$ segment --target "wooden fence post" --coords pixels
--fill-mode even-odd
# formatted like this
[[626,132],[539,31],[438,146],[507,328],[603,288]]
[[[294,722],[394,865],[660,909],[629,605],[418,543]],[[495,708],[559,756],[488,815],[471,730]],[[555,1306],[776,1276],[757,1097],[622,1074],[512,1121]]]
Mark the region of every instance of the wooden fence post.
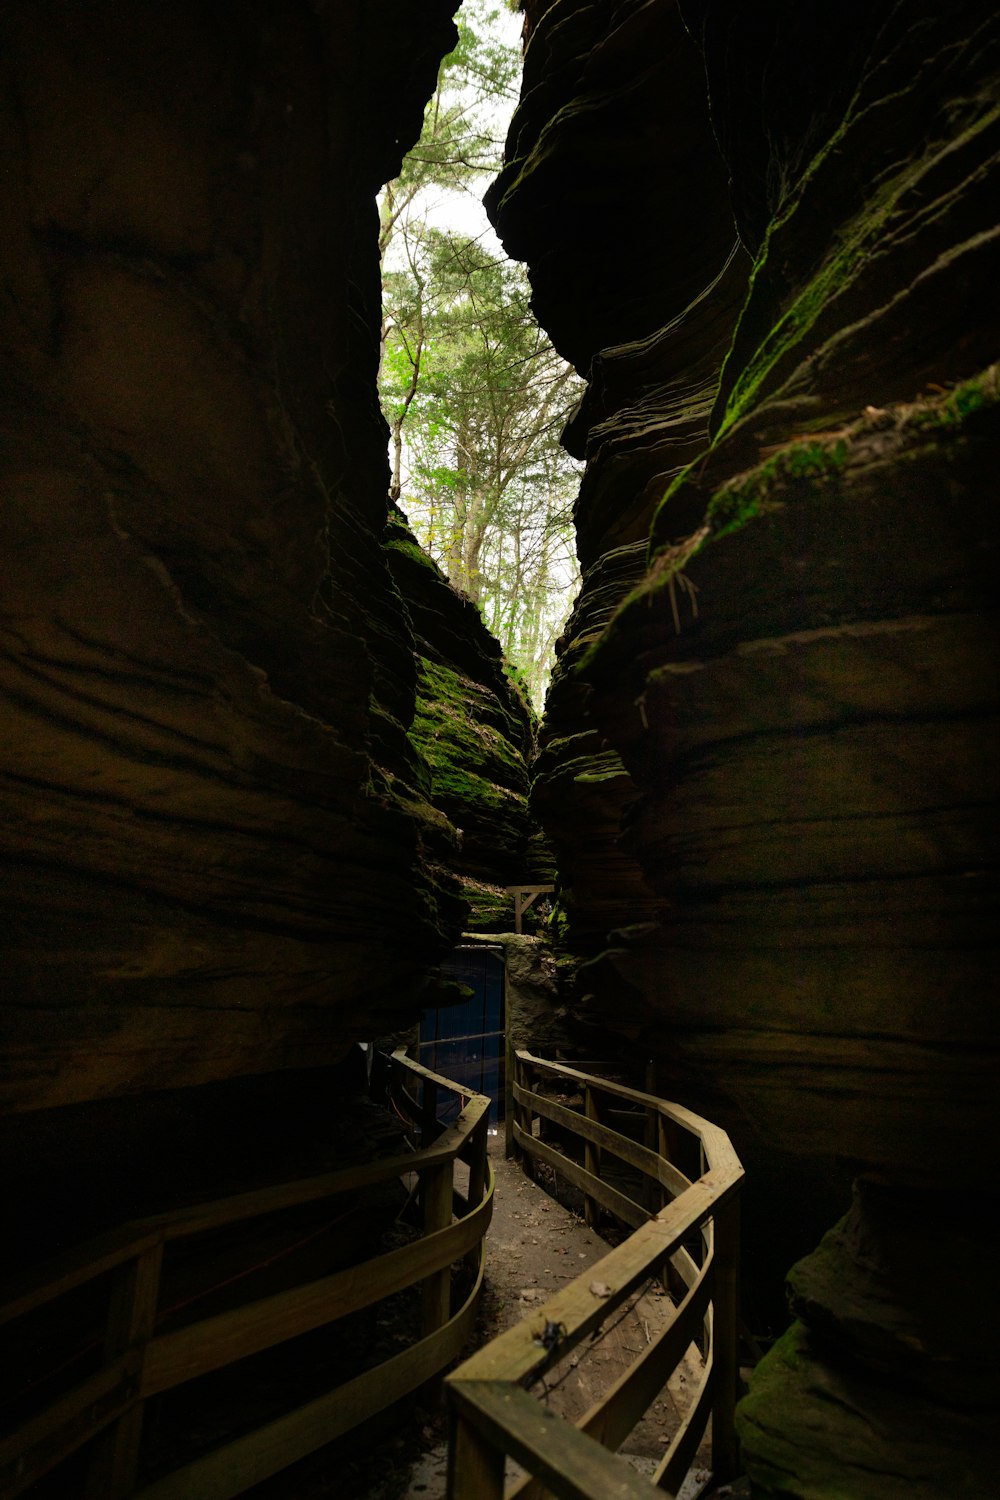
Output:
[[[658,1151],[662,1158],[682,1170],[680,1143],[684,1133],[679,1125],[670,1117],[661,1112],[658,1121]],[[677,1302],[682,1301],[688,1289],[672,1262],[668,1259],[663,1268],[661,1279],[663,1284]],[[661,1192],[661,1208],[667,1206],[672,1196],[668,1189],[664,1187]]]
[[[489,1111],[485,1111],[470,1138],[471,1156],[469,1162],[469,1180],[466,1212],[470,1212],[482,1202],[486,1188],[488,1131]],[[470,1274],[474,1276],[478,1270],[483,1249],[481,1240],[466,1253],[464,1262]]]
[[[657,1127],[660,1112],[654,1107],[648,1105],[645,1112],[645,1123],[644,1142],[648,1149],[655,1150],[658,1144]],[[657,1073],[655,1060],[651,1059],[646,1062],[644,1080],[644,1091],[651,1096],[655,1096],[657,1092]]]
[[[647,1148],[654,1151],[658,1150],[659,1140],[658,1126],[661,1117],[657,1108],[648,1105],[645,1112],[644,1143]],[[662,1208],[660,1185],[650,1178],[645,1181],[645,1206],[653,1216]],[[657,1096],[657,1072],[655,1059],[648,1059],[645,1066],[644,1091],[651,1096]]]
[[[405,1068],[399,1057],[394,1054],[389,1059],[389,1091],[390,1105],[395,1108],[397,1114],[403,1122],[408,1141],[414,1145],[416,1127],[410,1112],[416,1113],[416,1106],[405,1086]],[[404,1101],[401,1106],[397,1101],[401,1095]]]
[[[532,1131],[531,1106],[522,1104],[517,1106],[517,1122],[524,1135],[531,1137]],[[534,1161],[529,1151],[522,1147],[520,1151],[520,1162],[522,1170],[529,1179],[534,1181],[536,1177]],[[527,1087],[528,1081],[526,1070],[522,1061],[515,1051],[515,1078],[517,1083],[522,1089]]]
[[515,1114],[515,1105],[513,1092],[516,1064],[510,1028],[510,1020],[507,1014],[505,1032],[504,1106],[504,1153],[507,1160],[514,1155],[513,1131]]
[[[658,1113],[656,1150],[661,1158],[676,1165],[672,1152],[671,1126],[673,1122],[662,1113]],[[671,1196],[667,1188],[661,1186],[659,1209],[665,1207],[670,1200]]]
[[712,1438],[713,1472],[716,1479],[724,1481],[737,1476],[740,1467],[738,1442],[734,1422],[739,1376],[739,1199],[734,1194],[714,1214],[713,1315],[713,1387]]
[[485,1192],[489,1112],[485,1111],[470,1137],[471,1155],[469,1171],[468,1207],[470,1211],[482,1201]]
[[[145,1347],[153,1333],[158,1299],[163,1247],[162,1241],[118,1267],[114,1274],[105,1338],[105,1355],[110,1360],[135,1351],[135,1368],[132,1377],[138,1390]],[[137,1399],[114,1423],[97,1437],[92,1446],[87,1481],[87,1500],[122,1500],[133,1493],[135,1487],[144,1408],[143,1402]]]
[[448,1451],[448,1469],[447,1494],[448,1500],[503,1500],[506,1458],[504,1452],[493,1445],[455,1411],[452,1395],[452,1413]]
[[[423,1211],[423,1233],[427,1235],[450,1225],[452,1219],[453,1181],[452,1162],[448,1162],[420,1169]],[[425,1279],[422,1285],[422,1308],[421,1333],[423,1337],[443,1326],[450,1316],[451,1271],[449,1265]]]
[[435,1081],[424,1077],[422,1084],[421,1139],[421,1147],[425,1149],[433,1144],[439,1133],[439,1129],[437,1117],[438,1087]]
[[[585,1170],[592,1175],[601,1178],[601,1148],[586,1139],[584,1147],[584,1162]],[[594,1227],[598,1221],[600,1210],[597,1200],[585,1193],[584,1204],[585,1223],[590,1227]],[[597,1103],[591,1088],[588,1084],[585,1088],[585,1114],[587,1119],[597,1122],[600,1118]]]

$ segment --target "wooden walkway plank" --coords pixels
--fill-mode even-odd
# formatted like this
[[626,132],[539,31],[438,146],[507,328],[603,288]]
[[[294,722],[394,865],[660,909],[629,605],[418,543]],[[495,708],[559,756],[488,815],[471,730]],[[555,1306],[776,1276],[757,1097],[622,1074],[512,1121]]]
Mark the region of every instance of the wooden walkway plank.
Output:
[[[466,1091],[404,1057],[394,1057],[395,1073],[412,1075],[422,1085],[428,1111],[439,1088],[449,1090],[463,1105],[457,1121],[439,1130],[427,1123],[427,1148],[130,1222],[77,1248],[24,1279],[9,1292],[0,1311],[0,1322],[30,1313],[109,1271],[115,1279],[105,1323],[105,1367],[0,1442],[0,1497],[14,1497],[82,1445],[95,1439],[86,1493],[102,1500],[121,1500],[134,1493],[144,1398],[287,1340],[420,1282],[431,1288],[425,1297],[425,1337],[401,1355],[150,1488],[157,1494],[192,1500],[196,1494],[222,1500],[311,1451],[436,1375],[454,1358],[471,1329],[483,1279],[482,1241],[493,1210],[493,1178],[486,1161],[488,1097]],[[154,1338],[164,1243],[418,1172],[423,1175],[428,1232],[420,1241],[369,1261]],[[450,1317],[451,1265],[462,1258],[476,1274],[473,1289],[461,1310]],[[460,1155],[469,1165],[468,1211],[452,1224],[454,1162]]]
[[654,1476],[654,1482],[659,1489],[669,1495],[675,1495],[680,1488],[694,1458],[706,1429],[711,1410],[711,1403],[713,1384],[713,1367],[710,1355],[704,1367],[703,1378],[694,1401],[685,1421],[658,1467]]
[[[606,1316],[660,1269],[666,1258],[677,1250],[682,1239],[714,1205],[715,1189],[698,1182],[653,1220],[648,1220],[627,1240],[544,1304],[539,1310],[471,1356],[461,1367],[460,1375],[465,1381],[506,1379],[517,1384],[540,1373],[599,1326]],[[556,1351],[545,1350],[537,1341],[546,1321],[561,1325],[565,1331]],[[599,1294],[590,1289],[595,1285],[602,1286]]]
[[[589,1223],[599,1203],[636,1228],[631,1237],[523,1320],[465,1362],[448,1380],[460,1441],[463,1422],[526,1466],[530,1476],[513,1491],[522,1500],[552,1495],[568,1500],[602,1500],[613,1494],[651,1495],[650,1485],[633,1473],[625,1479],[603,1447],[617,1448],[629,1437],[702,1332],[706,1352],[696,1395],[654,1476],[661,1493],[677,1494],[712,1418],[717,1476],[732,1477],[736,1449],[732,1423],[737,1353],[737,1194],[744,1172],[725,1133],[681,1106],[519,1050],[515,1055],[513,1138],[525,1163],[540,1161],[583,1191]],[[524,1390],[609,1318],[647,1279],[668,1270],[683,1291],[676,1319],[572,1426],[533,1401]],[[635,1168],[653,1185],[651,1213],[601,1180],[605,1151]],[[579,1137],[584,1147],[583,1167],[533,1134],[535,1116]],[[681,1130],[694,1139],[701,1175],[693,1182],[666,1158],[666,1149]],[[584,1095],[581,1113],[527,1085],[532,1074],[575,1084]],[[602,1096],[624,1102],[632,1112],[622,1125],[631,1130],[633,1116],[641,1122],[645,1144],[612,1128],[615,1111],[598,1106]],[[448,1500],[473,1500],[458,1474]],[[700,1231],[701,1249],[692,1253],[683,1242],[693,1230]],[[660,1189],[674,1196],[656,1212]]]
[[[105,1367],[0,1443],[0,1496],[13,1496],[95,1436],[87,1494],[105,1500],[125,1500],[134,1490],[144,1398],[293,1338],[412,1286],[422,1285],[422,1339],[396,1357],[146,1488],[142,1500],[227,1500],[336,1437],[441,1372],[470,1332],[483,1279],[482,1239],[493,1210],[493,1179],[486,1158],[488,1100],[395,1053],[391,1079],[421,1137],[423,1149],[133,1222],[78,1249],[19,1284],[0,1309],[0,1321],[22,1315],[109,1271],[116,1280],[106,1324]],[[662,1494],[677,1492],[711,1416],[716,1477],[731,1478],[738,1460],[732,1421],[737,1382],[738,1192],[743,1170],[725,1133],[682,1106],[519,1050],[512,1055],[512,1136],[527,1172],[539,1161],[582,1190],[592,1219],[603,1206],[636,1232],[462,1365],[448,1381],[455,1422],[451,1500],[501,1500],[507,1452],[537,1477],[519,1489],[574,1500],[636,1500],[651,1493],[649,1484],[607,1451],[627,1439],[704,1329],[706,1362],[695,1400],[655,1474]],[[414,1173],[422,1179],[423,1238],[370,1261],[153,1337],[164,1243]],[[670,1324],[651,1339],[596,1403],[584,1385],[577,1426],[560,1418],[523,1390],[603,1327],[651,1280],[669,1273],[682,1302]],[[641,1204],[602,1180],[605,1153],[636,1169],[650,1186]],[[536,1116],[581,1139],[583,1167],[532,1133]],[[583,1113],[527,1085],[530,1076],[560,1080],[584,1091]],[[458,1313],[450,1314],[452,1266],[464,1258],[474,1277],[474,1288]],[[701,1176],[692,1182],[665,1154],[682,1131],[695,1147],[681,1159],[700,1162]],[[463,1107],[456,1123],[439,1127],[435,1104],[442,1089],[457,1095]],[[468,1189],[458,1190],[453,1176],[457,1157],[469,1166]],[[419,1101],[404,1087],[407,1080],[419,1088]],[[685,1246],[700,1231],[701,1249]],[[653,1301],[645,1314],[657,1328]]]
[[628,1101],[645,1109],[650,1108],[666,1118],[672,1120],[704,1142],[711,1158],[713,1170],[726,1176],[734,1174],[741,1179],[744,1170],[725,1132],[684,1107],[615,1082],[583,1073],[569,1065],[541,1059],[522,1049],[516,1054],[522,1064],[548,1076],[575,1080],[582,1087],[589,1083],[600,1091]]
[[490,1100],[476,1095],[468,1101],[460,1117],[426,1152],[397,1154],[341,1170],[260,1189],[131,1222],[87,1242],[20,1278],[13,1284],[0,1307],[0,1324],[19,1317],[137,1256],[163,1239],[174,1240],[252,1218],[266,1215],[352,1190],[387,1182],[417,1169],[424,1162],[445,1162],[464,1147],[466,1136],[489,1108]]
[[576,1425],[608,1449],[617,1450],[660,1392],[698,1334],[711,1290],[711,1278],[706,1274],[677,1310],[676,1317],[625,1373]]

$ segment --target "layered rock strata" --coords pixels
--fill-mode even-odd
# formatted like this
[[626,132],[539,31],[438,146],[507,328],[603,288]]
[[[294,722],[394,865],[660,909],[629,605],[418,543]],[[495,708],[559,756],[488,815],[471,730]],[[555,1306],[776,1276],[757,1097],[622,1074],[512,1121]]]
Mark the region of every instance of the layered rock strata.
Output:
[[[558,347],[590,381],[581,406],[565,433],[566,446],[588,464],[573,513],[585,582],[561,642],[539,743],[532,803],[557,851],[560,900],[569,918],[568,940],[581,952],[596,950],[609,930],[653,919],[661,903],[617,834],[636,790],[619,754],[590,715],[577,667],[641,572],[651,519],[666,486],[704,446],[719,373],[745,291],[749,259],[736,237],[723,168],[711,134],[700,59],[672,4],[584,6],[563,0],[540,14],[526,6],[527,45],[521,102],[512,124],[505,169],[486,197],[509,253],[528,262],[535,311]],[[703,244],[677,231],[685,214],[705,226]],[[605,194],[614,182],[614,208],[606,212]]]
[[456,591],[432,559],[423,552],[398,510],[391,522],[386,542],[392,573],[403,598],[414,635],[417,669],[417,703],[409,735],[422,767],[420,791],[444,816],[455,833],[445,852],[448,870],[459,875],[468,909],[464,922],[465,931],[490,931],[512,925],[513,903],[505,888],[532,877],[537,860],[532,841],[539,836],[528,814],[528,765],[534,749],[535,719],[529,704],[503,664],[500,646],[487,630],[476,605]]
[[634,859],[618,840],[625,809],[636,799],[636,788],[620,757],[601,734],[587,712],[587,688],[574,679],[573,669],[607,623],[612,611],[641,571],[645,549],[634,545],[611,550],[584,575],[581,592],[558,647],[558,660],[548,695],[534,771],[531,808],[549,830],[557,853],[556,875],[560,905],[568,920],[567,937],[574,948],[585,952],[603,944],[606,934],[617,926],[655,919],[660,907]]
[[[578,5],[567,0],[531,17],[524,96],[492,207],[506,244],[530,263],[540,318],[594,381],[570,441],[589,458],[578,510],[586,586],[563,655],[542,740],[545,780],[537,799],[566,869],[592,858],[581,754],[630,787],[605,822],[623,907],[635,901],[636,873],[650,895],[630,931],[605,892],[584,936],[595,950],[602,924],[627,927],[585,971],[586,1013],[658,1058],[662,1077],[696,1103],[712,1102],[779,1201],[787,1159],[878,1175],[895,1210],[965,1264],[988,1216],[978,1195],[963,1223],[940,1223],[948,1192],[981,1193],[995,1118],[997,726],[996,508],[992,502],[999,421],[996,365],[998,23],[978,5],[795,6],[694,0],[679,7],[702,60],[707,107],[652,123],[623,172],[597,153],[585,178],[578,143],[593,105],[624,138],[635,124],[634,99],[610,88],[589,100],[585,81],[678,15],[670,3]],[[796,1330],[764,1366],[742,1427],[755,1494],[788,1496],[981,1495],[991,1484],[980,1441],[991,1333],[978,1302],[989,1290],[959,1274],[946,1319],[934,1318],[894,1251],[881,1256],[886,1216],[864,1184],[836,1248],[795,1271]],[[691,373],[702,426],[682,424],[646,372],[640,348]],[[732,216],[724,231],[683,169],[700,151],[719,151]],[[690,56],[661,44],[631,52],[634,78],[665,67],[664,98],[688,97]],[[634,579],[609,611],[599,593],[623,543],[636,545]],[[614,224],[634,257],[615,320],[614,254],[603,241]],[[629,238],[647,208],[632,171],[638,159],[662,206],[641,246]],[[720,304],[742,256],[754,258],[746,301]],[[711,305],[716,354],[686,333]],[[946,1390],[923,1379],[930,1366],[975,1372]],[[707,296],[698,303],[685,274],[699,251]],[[919,1386],[922,1416],[904,1419],[905,1392]],[[743,247],[722,277],[734,221]],[[865,1302],[864,1318],[843,1313],[848,1299]],[[947,1467],[956,1437],[968,1461]],[[650,323],[635,326],[640,295]]]
[[466,908],[453,868],[456,806],[436,794],[411,724],[430,672],[460,674],[471,700],[494,718],[465,753],[471,775],[484,735],[491,743],[482,783],[513,787],[514,829],[492,808],[489,838],[523,841],[522,710],[496,698],[497,662],[467,648],[462,620],[422,658],[386,545],[386,433],[375,394],[380,306],[375,195],[417,135],[440,57],[455,37],[449,0],[414,8],[395,1],[237,6],[65,4],[10,4],[3,11],[3,138],[2,461],[3,761],[4,1107],[32,1110],[336,1061],[354,1039],[383,1034],[415,1014],[426,975],[464,927]]

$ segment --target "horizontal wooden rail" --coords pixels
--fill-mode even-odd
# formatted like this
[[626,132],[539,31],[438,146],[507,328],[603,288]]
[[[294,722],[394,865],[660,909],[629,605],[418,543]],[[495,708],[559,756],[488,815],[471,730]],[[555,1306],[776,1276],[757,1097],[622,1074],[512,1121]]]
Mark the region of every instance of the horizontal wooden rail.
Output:
[[543,1162],[585,1192],[590,1199],[598,1203],[631,1227],[637,1228],[646,1222],[648,1215],[640,1205],[626,1195],[611,1187],[591,1172],[568,1159],[561,1152],[530,1136],[515,1121],[514,1144],[527,1152],[536,1160]]
[[[544,1482],[545,1490],[565,1500],[647,1500],[655,1493],[639,1475],[568,1423],[560,1421],[526,1392],[504,1381],[457,1382],[449,1388],[459,1424],[452,1440],[451,1474],[461,1486],[466,1472],[465,1452],[471,1433],[485,1439],[490,1448],[502,1458],[506,1452]],[[482,1465],[480,1488],[466,1491],[484,1500],[503,1494],[503,1463],[491,1473]]]
[[513,1092],[516,1103],[531,1106],[535,1115],[564,1126],[584,1140],[599,1145],[649,1177],[657,1181],[675,1195],[683,1191],[691,1185],[690,1179],[657,1152],[534,1092],[522,1089],[515,1083]]
[[[91,1443],[89,1497],[120,1500],[137,1493],[143,1404],[147,1398],[366,1308],[411,1286],[422,1289],[422,1337],[402,1353],[140,1491],[145,1500],[218,1500],[234,1496],[352,1428],[437,1375],[454,1359],[472,1328],[482,1284],[484,1238],[492,1212],[493,1179],[487,1156],[488,1099],[429,1071],[397,1051],[389,1062],[393,1097],[421,1145],[402,1154],[132,1222],[61,1257],[11,1288],[0,1306],[0,1324],[34,1313],[97,1277],[112,1275],[102,1368],[0,1439],[0,1500],[12,1500],[76,1450]],[[399,1178],[416,1181],[423,1206],[423,1235],[411,1245],[169,1332],[156,1333],[162,1247],[167,1243]],[[451,1308],[452,1265],[464,1259],[472,1274],[472,1287],[459,1309]],[[431,1108],[446,1093],[462,1107],[455,1123],[438,1128]],[[468,1191],[456,1192],[453,1164],[460,1158],[469,1165]],[[422,1092],[419,1102],[407,1091],[407,1080]]]
[[[155,1244],[187,1237],[246,1220],[257,1218],[357,1189],[391,1181],[420,1166],[454,1159],[456,1137],[447,1133],[421,1154],[421,1163],[415,1163],[412,1150],[354,1167],[228,1197],[171,1213],[132,1221],[57,1258],[17,1280],[6,1290],[0,1310],[0,1326],[133,1259]],[[457,1094],[472,1101],[480,1097],[452,1085]],[[465,1151],[469,1129],[459,1135]]]
[[387,1361],[252,1434],[227,1445],[142,1490],[140,1500],[228,1500],[308,1453],[346,1432],[419,1387],[452,1362],[473,1331],[483,1276],[482,1263],[474,1287],[466,1301],[444,1326]]
[[[737,1383],[737,1194],[744,1172],[725,1132],[682,1106],[520,1050],[513,1055],[514,1142],[527,1169],[542,1163],[583,1192],[590,1223],[603,1208],[636,1232],[521,1322],[476,1353],[448,1378],[452,1428],[448,1500],[503,1500],[505,1456],[512,1456],[529,1471],[512,1493],[525,1500],[554,1495],[570,1500],[677,1495],[712,1418],[713,1469],[718,1480],[732,1477],[738,1465],[732,1417]],[[682,1292],[675,1316],[575,1427],[540,1405],[525,1389],[601,1327],[621,1305],[669,1268]],[[692,1346],[703,1343],[701,1376],[689,1411],[659,1464],[652,1485],[610,1451],[620,1447]],[[655,1213],[602,1179],[604,1156],[615,1156],[669,1200]],[[678,1132],[687,1135],[703,1170],[693,1180],[667,1157],[666,1141]],[[647,1132],[644,1144],[608,1124],[610,1100],[631,1107],[621,1121]],[[545,1124],[582,1147],[583,1164],[540,1135]],[[562,1102],[540,1091],[538,1079],[564,1085]],[[582,1098],[582,1108],[568,1106],[566,1092]],[[693,1235],[701,1250],[691,1251]]]
[[127,1412],[134,1403],[137,1387],[134,1363],[120,1358],[91,1377],[0,1442],[0,1494],[19,1494],[92,1437]]
[[151,1396],[375,1304],[455,1262],[482,1239],[492,1208],[491,1200],[485,1200],[464,1219],[402,1248],[321,1279],[212,1317],[152,1340],[147,1347],[142,1376],[141,1395]]

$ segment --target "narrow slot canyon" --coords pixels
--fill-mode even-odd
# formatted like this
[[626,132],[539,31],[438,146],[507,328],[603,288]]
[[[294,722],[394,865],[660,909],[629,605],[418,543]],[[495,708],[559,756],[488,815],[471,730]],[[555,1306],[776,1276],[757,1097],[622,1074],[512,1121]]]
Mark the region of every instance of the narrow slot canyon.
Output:
[[[651,1346],[660,1297],[704,1320],[685,1380],[715,1368],[714,1443],[690,1455],[706,1495],[776,1500],[984,1500],[996,1491],[995,1104],[997,1085],[997,339],[1000,17],[974,1],[690,0],[253,0],[247,4],[8,0],[0,16],[0,329],[1,1163],[9,1211],[0,1262],[4,1401],[0,1498],[418,1500],[409,1466],[424,1441],[450,1500],[492,1500],[498,1469],[460,1382],[498,1337],[543,1409],[561,1341],[596,1339],[601,1299]],[[550,1282],[518,1281],[515,1156],[588,1232],[579,1295],[547,1243]],[[481,197],[493,229],[406,220],[428,190]],[[551,1483],[574,1500],[613,1493],[603,1449],[587,1482],[570,1443]],[[511,95],[512,119],[461,135],[472,79]],[[660,1226],[671,1238],[627,1290],[591,1266],[638,1264]],[[656,1493],[645,1467],[623,1461],[622,1494]],[[738,1401],[727,1459],[725,1381]]]

